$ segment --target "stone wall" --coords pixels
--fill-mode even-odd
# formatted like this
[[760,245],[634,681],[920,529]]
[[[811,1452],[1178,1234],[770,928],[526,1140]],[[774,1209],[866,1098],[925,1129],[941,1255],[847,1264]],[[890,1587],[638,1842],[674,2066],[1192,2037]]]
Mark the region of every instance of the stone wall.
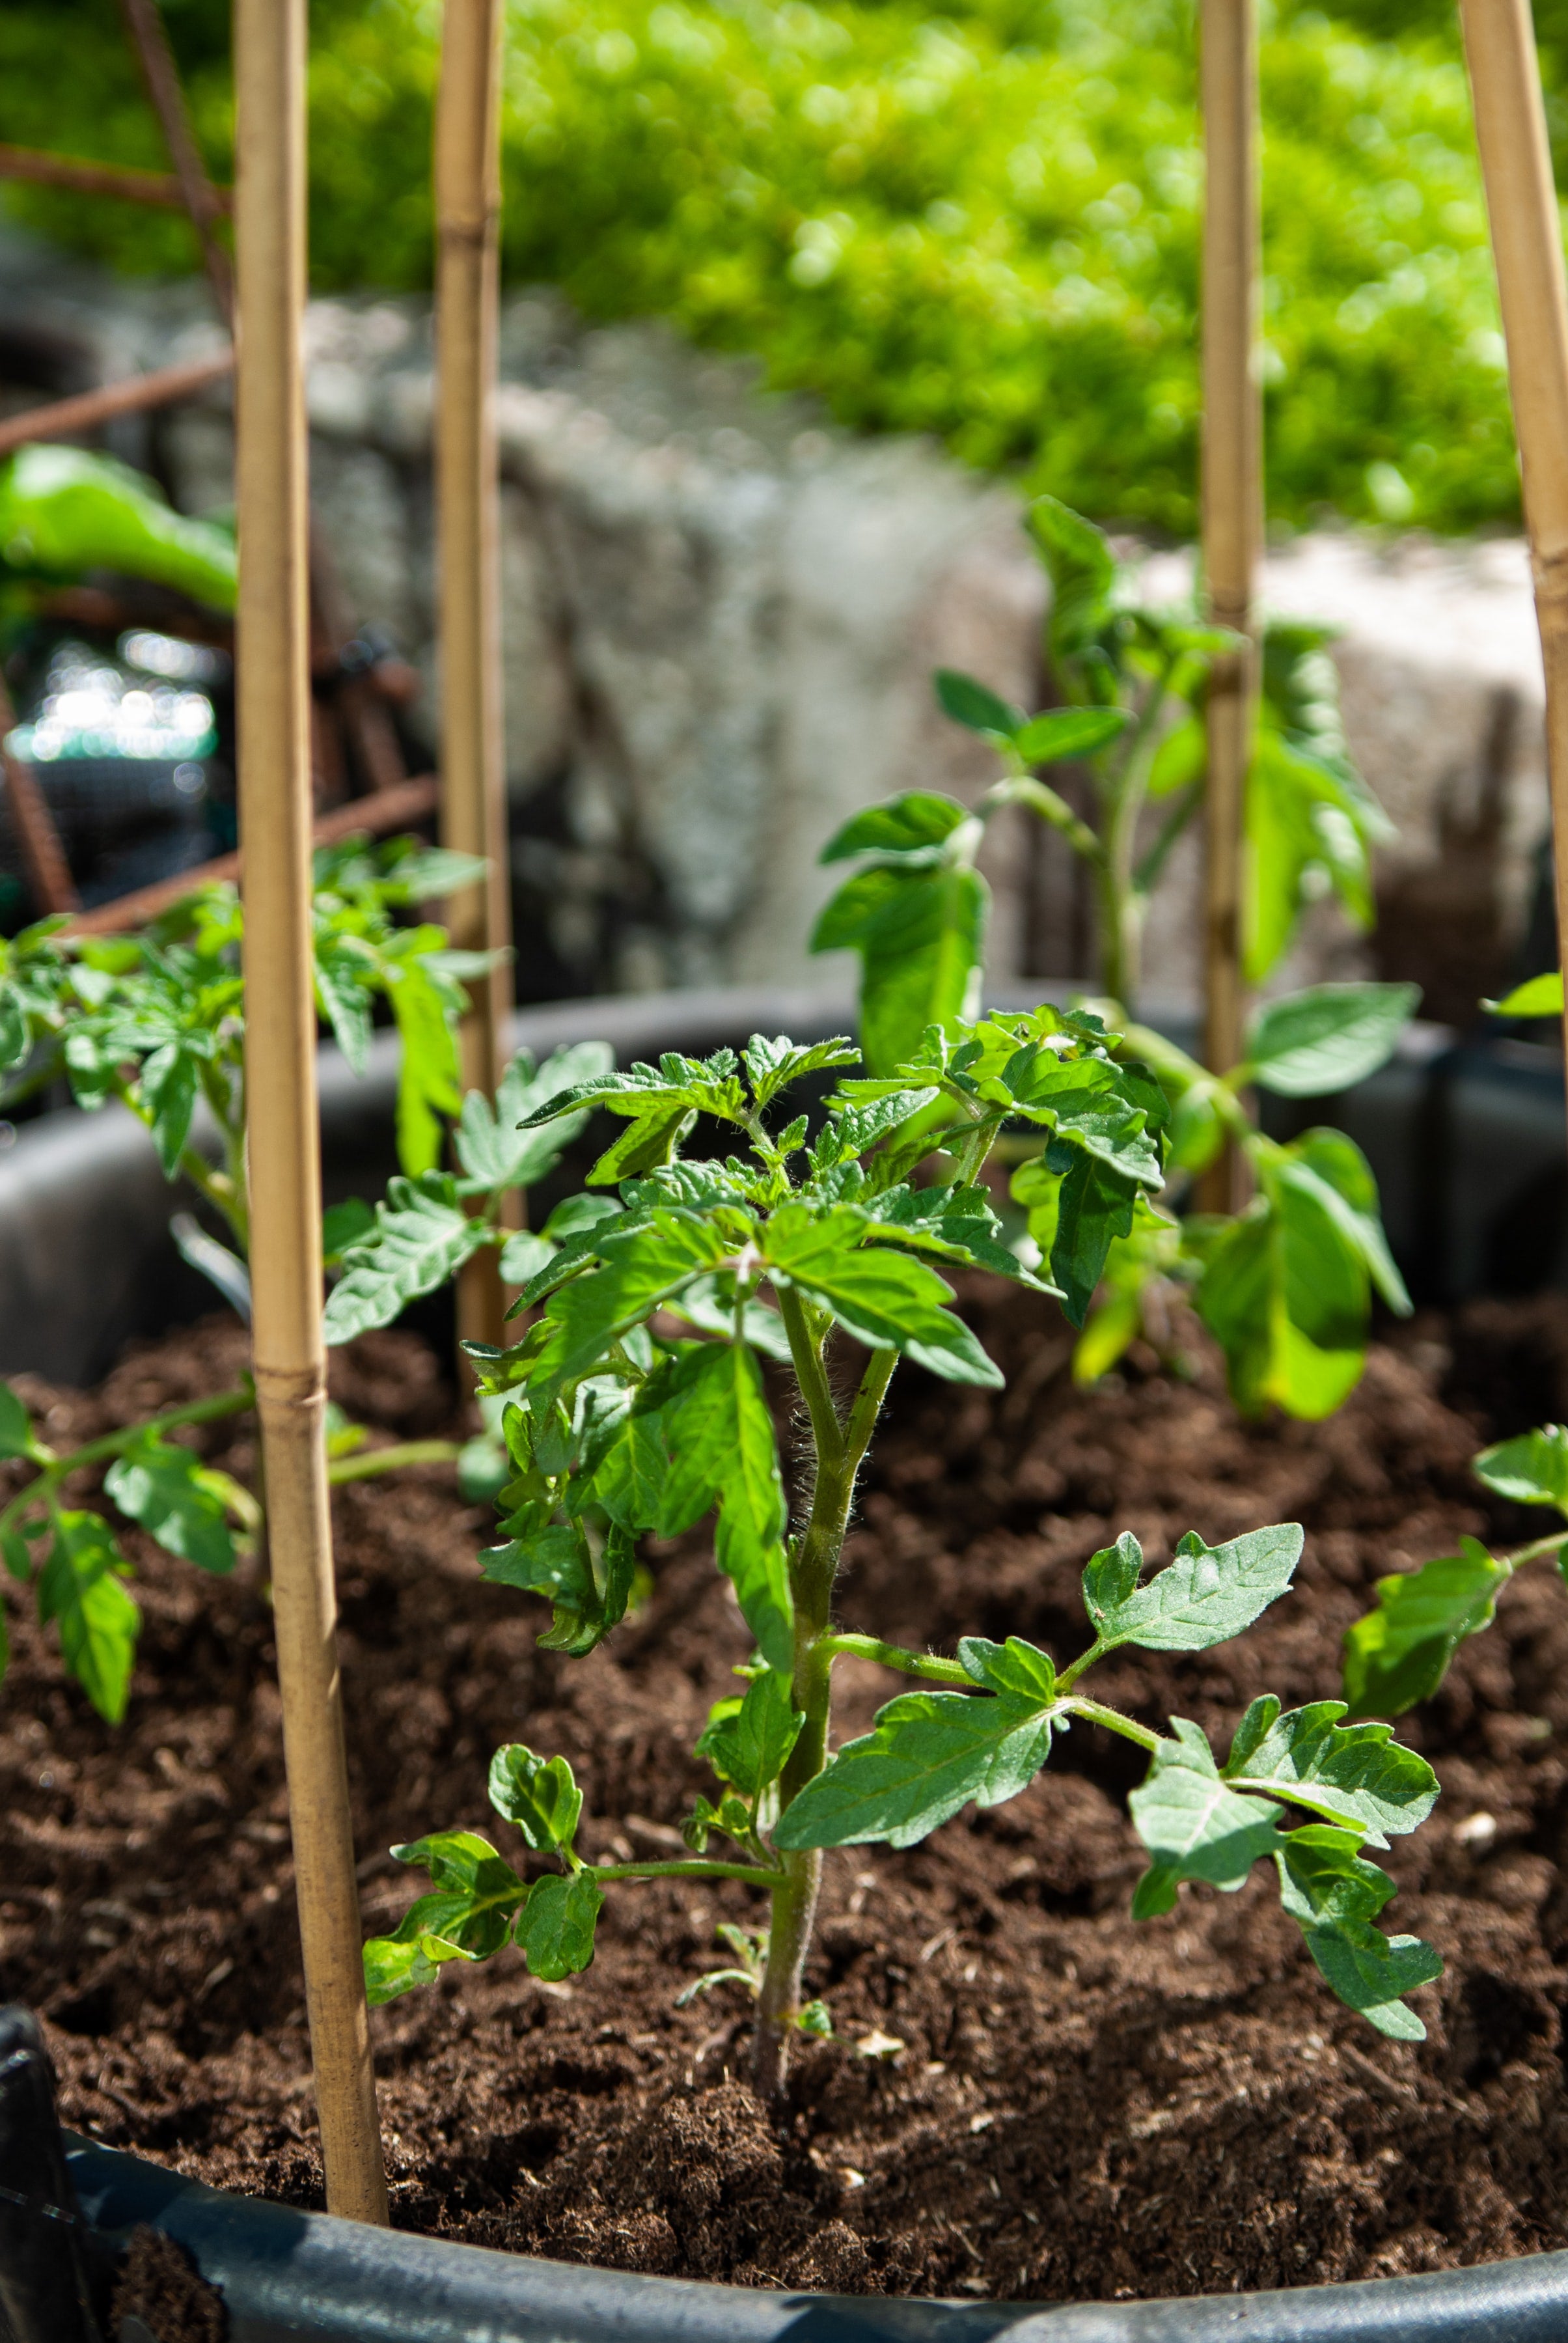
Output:
[[[937,712],[928,679],[939,663],[971,669],[1011,699],[1038,705],[1043,588],[1011,496],[912,440],[859,440],[827,427],[808,402],[760,397],[747,364],[694,353],[657,325],[586,329],[553,295],[506,304],[500,393],[507,735],[525,990],[624,989],[800,977],[809,921],[833,880],[815,863],[820,843],[855,807],[916,783],[972,796],[992,777],[990,752]],[[1370,946],[1326,906],[1312,913],[1289,974],[1415,973],[1446,1015],[1503,979],[1529,912],[1545,811],[1539,661],[1523,547],[1502,540],[1457,548],[1321,532],[1271,556],[1267,593],[1275,608],[1334,621],[1351,747],[1402,830],[1379,870],[1385,924]],[[439,689],[432,606],[429,319],[423,303],[372,299],[314,304],[308,324],[313,496],[324,535],[359,618],[385,628],[422,672],[427,739]],[[190,355],[212,340],[198,287],[131,290],[0,239],[0,360],[20,329],[89,351],[89,378]],[[987,840],[997,909],[990,965],[1000,978],[1082,970],[1091,933],[1085,892],[1060,841],[1011,816]],[[181,504],[199,512],[231,504],[232,430],[225,392],[155,421],[121,427],[121,452],[160,468]],[[1191,840],[1175,857],[1150,927],[1148,992],[1190,1002],[1197,990],[1199,860]],[[1151,592],[1184,590],[1186,559],[1157,554],[1147,564]]]

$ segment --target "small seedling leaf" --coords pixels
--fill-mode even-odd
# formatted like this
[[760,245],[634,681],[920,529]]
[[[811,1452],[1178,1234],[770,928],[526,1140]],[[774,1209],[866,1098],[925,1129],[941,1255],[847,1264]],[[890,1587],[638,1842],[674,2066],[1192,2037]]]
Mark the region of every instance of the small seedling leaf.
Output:
[[1352,1827],[1373,1845],[1386,1845],[1389,1835],[1403,1835],[1416,1828],[1431,1811],[1439,1793],[1436,1776],[1423,1757],[1392,1740],[1388,1724],[1370,1722],[1342,1723],[1348,1712],[1342,1702],[1322,1701],[1279,1715],[1258,1732],[1266,1704],[1256,1702],[1247,1715],[1224,1770],[1225,1779],[1249,1791],[1277,1795],[1286,1804],[1319,1813],[1330,1823]]
[[1355,1622],[1344,1637],[1343,1688],[1352,1711],[1362,1715],[1394,1717],[1433,1694],[1461,1642],[1491,1624],[1498,1592],[1510,1574],[1476,1540],[1462,1537],[1460,1554],[1432,1560],[1414,1572],[1389,1575],[1377,1582],[1378,1607]]
[[235,1566],[236,1550],[225,1504],[196,1453],[149,1431],[142,1433],[107,1472],[104,1487],[120,1511],[148,1532],[165,1550],[216,1574],[226,1574]]
[[57,1623],[65,1662],[105,1721],[117,1725],[126,1710],[140,1621],[138,1609],[121,1581],[126,1566],[106,1523],[91,1512],[68,1511],[55,1516],[54,1540],[35,1582],[39,1621]]
[[1477,1478],[1496,1494],[1525,1504],[1549,1504],[1568,1514],[1568,1426],[1549,1424],[1483,1450],[1473,1459],[1473,1469]]
[[544,1981],[558,1981],[588,1966],[593,1959],[595,1929],[604,1894],[589,1873],[577,1872],[567,1877],[549,1875],[536,1881],[516,1922],[515,1936],[531,1974]]
[[1410,1936],[1388,1937],[1370,1923],[1394,1892],[1392,1880],[1360,1855],[1353,1834],[1312,1825],[1289,1835],[1277,1855],[1282,1907],[1301,1927],[1312,1959],[1335,1995],[1382,2033],[1395,2039],[1420,2041],[1427,2029],[1401,1996],[1442,1975],[1442,1961],[1432,1946]]
[[397,1176],[390,1182],[386,1201],[377,1205],[374,1232],[345,1250],[345,1272],[327,1300],[323,1331],[329,1345],[341,1344],[360,1333],[390,1325],[409,1302],[446,1283],[489,1236],[484,1223],[463,1212],[454,1180],[431,1170],[413,1178]]
[[794,1707],[789,1676],[771,1667],[753,1679],[739,1704],[719,1703],[696,1748],[696,1755],[708,1760],[714,1772],[744,1799],[752,1800],[780,1775],[799,1734],[803,1718]]
[[786,1205],[767,1225],[762,1239],[769,1261],[793,1283],[829,1309],[848,1332],[871,1346],[890,1345],[945,1380],[997,1386],[1004,1380],[969,1328],[944,1306],[953,1297],[950,1287],[925,1263],[883,1247],[862,1249],[866,1222],[852,1208],[840,1206],[818,1218],[801,1205]]
[[492,1759],[488,1780],[488,1797],[496,1811],[518,1827],[529,1849],[537,1853],[560,1852],[572,1845],[584,1802],[568,1761],[561,1755],[545,1761],[521,1744],[503,1745]]

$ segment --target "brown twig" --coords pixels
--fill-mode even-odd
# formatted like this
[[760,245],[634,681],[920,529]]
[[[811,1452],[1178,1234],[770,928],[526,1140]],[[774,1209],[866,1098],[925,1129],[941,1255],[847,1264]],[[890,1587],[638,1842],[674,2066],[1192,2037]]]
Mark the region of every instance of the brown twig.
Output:
[[[178,176],[0,143],[0,178],[25,182],[82,194],[100,196],[164,208],[185,209],[185,196]],[[227,191],[214,187],[214,199],[226,215],[231,206]]]

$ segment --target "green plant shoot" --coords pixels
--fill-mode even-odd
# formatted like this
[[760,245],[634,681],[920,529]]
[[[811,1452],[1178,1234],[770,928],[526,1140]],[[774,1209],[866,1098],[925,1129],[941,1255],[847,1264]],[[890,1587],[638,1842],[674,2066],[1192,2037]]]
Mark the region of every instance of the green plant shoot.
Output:
[[[755,2084],[776,2099],[795,2034],[830,2023],[804,1984],[825,1851],[853,1844],[914,1845],[970,1804],[986,1808],[1023,1791],[1074,1721],[1100,1725],[1148,1753],[1149,1770],[1131,1805],[1150,1864],[1132,1905],[1135,1917],[1169,1911],[1185,1880],[1231,1891],[1266,1857],[1322,1977],[1383,2033],[1417,2039],[1424,2029],[1403,1996],[1440,1973],[1432,1947],[1374,1926],[1393,1884],[1363,1853],[1422,1821],[1437,1794],[1432,1770],[1379,1725],[1342,1725],[1342,1704],[1251,1703],[1222,1761],[1188,1721],[1161,1735],[1091,1698],[1083,1680],[1111,1650],[1201,1651],[1241,1633],[1289,1587],[1303,1539],[1298,1526],[1266,1527],[1212,1548],[1194,1534],[1152,1577],[1131,1535],[1093,1557],[1083,1575],[1089,1647],[1069,1664],[1020,1639],[963,1638],[952,1658],[909,1650],[836,1626],[833,1592],[856,1485],[892,1374],[904,1359],[952,1383],[999,1386],[1000,1373],[953,1306],[946,1268],[987,1268],[1050,1293],[1081,1322],[1113,1239],[1162,1184],[1167,1112],[1162,1089],[1092,1012],[1046,1009],[928,1030],[908,1061],[862,1076],[850,1044],[764,1039],[698,1062],[678,1055],[569,1088],[533,1111],[525,1130],[603,1106],[625,1127],[541,1235],[550,1252],[523,1294],[539,1313],[515,1348],[474,1353],[502,1415],[513,1474],[499,1497],[502,1540],[480,1557],[484,1575],[551,1604],[548,1649],[587,1654],[624,1617],[639,1536],[675,1536],[713,1513],[713,1550],[756,1644],[738,1694],[717,1704],[698,1746],[716,1779],[685,1822],[686,1857],[600,1864],[578,1849],[583,1799],[566,1759],[512,1744],[495,1755],[489,1800],[521,1841],[517,1863],[473,1831],[437,1831],[393,1850],[431,1880],[394,1932],[365,1946],[367,1990],[380,2003],[515,1943],[534,1976],[556,1980],[588,1966],[607,1889],[653,1876],[733,1879],[768,1899],[765,1939],[728,1932],[741,1958],[713,1977],[755,1994]],[[981,1176],[1000,1131],[1021,1122],[1039,1131],[1060,1184],[1052,1244],[1031,1270],[1005,1244]],[[850,1652],[918,1681],[882,1709],[869,1735],[833,1748],[833,1663]],[[773,1403],[809,1427],[809,1452],[790,1504]],[[785,1101],[791,1082],[831,1070],[839,1077],[819,1130]],[[721,1161],[685,1160],[680,1151],[700,1114],[730,1128],[738,1150]]]

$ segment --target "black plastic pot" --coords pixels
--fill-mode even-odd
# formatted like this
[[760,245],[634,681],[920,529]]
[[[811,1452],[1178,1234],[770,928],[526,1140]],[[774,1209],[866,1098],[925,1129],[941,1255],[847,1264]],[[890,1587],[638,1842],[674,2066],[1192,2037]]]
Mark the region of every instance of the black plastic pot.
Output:
[[[173,2238],[223,2298],[230,2343],[1568,2343],[1568,2253],[1545,2254],[1449,2273],[1258,2295],[1051,2308],[793,2296],[597,2271],[379,2230],[210,2190],[145,2160],[58,2135],[41,2046],[25,2013],[0,2013],[0,2343],[101,2343],[113,2272],[138,2224]],[[1393,1250],[1431,1298],[1564,1281],[1563,1092],[1560,1061],[1521,1043],[1464,1051],[1431,1028],[1417,1029],[1388,1069],[1342,1099],[1270,1105],[1276,1131],[1332,1120],[1358,1138],[1378,1173]],[[62,1114],[25,1128],[0,1161],[0,1373],[26,1368],[82,1383],[102,1373],[129,1334],[158,1331],[212,1306],[211,1290],[179,1260],[167,1232],[172,1201],[141,1126],[122,1110]],[[594,1035],[610,1040],[623,1063],[674,1047],[696,1055],[759,1030],[809,1039],[849,1027],[852,1008],[842,992],[802,990],[697,993],[573,1002],[520,1014],[515,1038],[538,1053]],[[329,1051],[322,1058],[323,1148],[328,1194],[375,1189],[389,1169],[395,1059],[388,1043],[360,1081]],[[173,2343],[131,2319],[123,2343]]]

